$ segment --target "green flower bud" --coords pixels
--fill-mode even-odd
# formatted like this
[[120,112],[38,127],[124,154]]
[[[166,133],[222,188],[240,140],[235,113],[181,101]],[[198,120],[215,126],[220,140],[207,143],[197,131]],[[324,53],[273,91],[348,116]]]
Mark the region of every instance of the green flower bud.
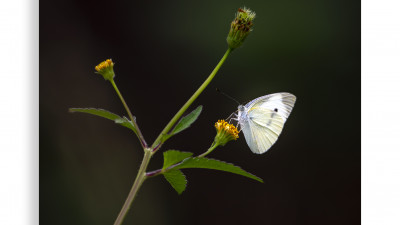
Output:
[[256,15],[254,11],[253,13],[250,9],[246,9],[245,6],[243,9],[239,8],[237,13],[236,14],[236,18],[232,21],[230,30],[227,38],[227,42],[230,49],[235,49],[242,45],[242,44],[246,38],[252,30],[253,25],[253,21]]
[[101,74],[103,76],[105,80],[109,80],[109,81],[113,80],[113,79],[115,75],[113,68],[114,64],[111,59],[108,59],[102,62],[98,65],[95,68],[97,74]]

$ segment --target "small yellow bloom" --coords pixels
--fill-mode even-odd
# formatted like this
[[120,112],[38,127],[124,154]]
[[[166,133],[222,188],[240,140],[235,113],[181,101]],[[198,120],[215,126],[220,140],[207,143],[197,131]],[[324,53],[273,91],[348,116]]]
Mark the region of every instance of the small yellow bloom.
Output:
[[114,78],[115,74],[113,68],[114,64],[111,59],[107,59],[95,67],[96,73],[101,74],[104,78],[106,80],[110,80],[110,81]]
[[219,121],[215,123],[215,127],[217,131],[217,134],[214,141],[214,144],[223,146],[228,142],[232,140],[237,140],[235,139],[239,138],[239,132],[235,126],[226,122],[227,121],[221,120],[217,120]]

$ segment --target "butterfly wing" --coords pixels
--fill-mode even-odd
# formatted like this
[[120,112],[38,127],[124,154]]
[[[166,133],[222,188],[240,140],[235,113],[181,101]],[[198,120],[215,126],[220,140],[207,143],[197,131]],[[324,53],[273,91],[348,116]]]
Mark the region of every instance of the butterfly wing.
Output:
[[246,115],[247,119],[241,126],[247,143],[252,151],[253,152],[259,154],[265,153],[277,140],[289,115],[293,108],[296,98],[295,96],[289,93],[277,93],[274,94],[263,96],[250,102],[245,106],[247,109]]
[[284,123],[284,119],[274,111],[266,109],[260,108],[256,108],[248,113],[248,120],[242,128],[246,141],[253,153],[261,154],[264,153],[277,141],[278,137],[282,131]]
[[281,92],[282,93],[277,93],[264,96],[257,98],[247,104],[246,105],[245,107],[250,111],[255,108],[263,108],[271,110],[276,112],[286,121],[290,114],[294,106],[296,100],[295,96],[289,93]]

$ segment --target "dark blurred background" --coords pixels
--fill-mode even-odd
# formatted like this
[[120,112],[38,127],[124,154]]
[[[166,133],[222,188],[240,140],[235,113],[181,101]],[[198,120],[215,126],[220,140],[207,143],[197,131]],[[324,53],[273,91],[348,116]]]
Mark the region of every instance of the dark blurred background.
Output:
[[[182,195],[178,195],[162,176],[145,181],[124,224],[274,224],[334,225],[361,224],[361,158],[361,140],[360,1],[332,0],[212,1],[116,1],[41,0],[40,5],[40,224],[98,224],[110,225],[114,222],[135,178],[143,153],[138,141],[131,131],[108,120],[89,115],[68,113],[68,107],[90,107],[103,108],[121,115],[126,115],[123,107],[109,82],[93,72],[96,64],[110,57],[115,62],[116,82],[137,120],[147,141],[151,144],[170,119],[206,78],[227,49],[226,38],[230,24],[238,7],[245,5],[257,13],[254,29],[242,47],[233,52],[212,82],[189,110],[203,104],[204,108],[197,122],[191,128],[169,140],[161,150],[176,149],[200,154],[210,146],[215,135],[214,121],[225,118],[237,109],[237,104],[216,92],[215,87],[223,90],[244,103],[262,95],[284,91],[297,95],[297,102],[278,141],[267,153],[260,155],[253,154],[248,147],[242,134],[238,140],[214,151],[209,157],[231,162],[264,179],[264,184],[236,175],[218,171],[196,169],[184,170],[188,180],[188,187]],[[150,163],[149,170],[158,169],[162,164],[162,155],[160,151]]]

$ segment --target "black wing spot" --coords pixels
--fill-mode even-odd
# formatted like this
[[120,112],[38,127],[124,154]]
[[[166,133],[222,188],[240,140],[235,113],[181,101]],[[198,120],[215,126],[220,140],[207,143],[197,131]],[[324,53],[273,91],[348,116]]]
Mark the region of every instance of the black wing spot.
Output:
[[276,108],[273,110],[276,112],[278,112],[278,109]]

